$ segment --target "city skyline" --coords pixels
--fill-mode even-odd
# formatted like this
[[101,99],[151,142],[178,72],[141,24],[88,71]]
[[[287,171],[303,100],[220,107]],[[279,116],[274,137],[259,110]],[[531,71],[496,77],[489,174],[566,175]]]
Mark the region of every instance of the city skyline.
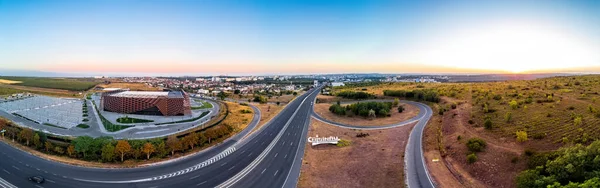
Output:
[[267,1],[253,2],[231,1],[137,1],[117,2],[95,1],[78,2],[74,1],[31,2],[3,1],[0,5],[0,61],[4,70],[53,72],[62,75],[243,75],[342,73],[491,73],[600,72],[600,10],[598,1],[513,1],[493,2],[465,1],[447,2],[439,1],[417,2],[382,1]]

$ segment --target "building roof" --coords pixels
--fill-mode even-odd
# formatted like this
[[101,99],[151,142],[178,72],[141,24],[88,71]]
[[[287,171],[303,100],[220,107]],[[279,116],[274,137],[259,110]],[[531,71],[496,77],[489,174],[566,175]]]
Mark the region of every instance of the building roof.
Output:
[[119,97],[140,98],[156,98],[160,97],[171,98],[183,98],[183,96],[182,92],[178,91],[122,91],[124,92],[113,93],[115,94],[110,94],[110,96]]

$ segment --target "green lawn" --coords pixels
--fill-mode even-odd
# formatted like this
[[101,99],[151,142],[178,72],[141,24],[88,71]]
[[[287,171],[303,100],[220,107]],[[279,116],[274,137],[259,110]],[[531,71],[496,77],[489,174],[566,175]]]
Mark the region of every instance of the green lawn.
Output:
[[[106,130],[110,132],[114,132],[129,128],[134,126],[130,126],[124,125],[114,124],[107,120],[96,108],[96,110],[99,116],[102,123]],[[91,103],[94,105],[95,107],[95,103]]]
[[[204,109],[208,109],[213,107],[211,103],[202,101],[202,104],[204,105],[196,107],[191,107],[192,110]],[[199,102],[201,101],[196,101]]]
[[63,129],[67,129],[66,128],[58,126],[53,124],[47,123],[43,123],[43,125],[54,127]]
[[99,83],[99,82],[94,79],[88,78],[56,78],[34,77],[14,77],[2,76],[0,79],[3,79],[15,81],[20,81],[23,83],[18,83],[13,85],[18,85],[34,87],[46,88],[57,89],[61,89],[73,91],[84,91],[89,89],[93,87]]
[[153,120],[140,119],[136,118],[126,117],[121,117],[117,119],[117,122],[122,123],[142,123],[153,122]]
[[89,125],[85,124],[80,124],[76,126],[79,128],[81,128],[86,129],[90,127]]

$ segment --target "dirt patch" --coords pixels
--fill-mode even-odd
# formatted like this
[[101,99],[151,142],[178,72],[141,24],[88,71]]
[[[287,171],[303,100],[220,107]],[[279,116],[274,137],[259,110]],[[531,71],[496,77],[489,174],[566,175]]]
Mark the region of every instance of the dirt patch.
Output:
[[107,84],[103,84],[97,85],[97,87],[108,88],[128,88],[133,91],[159,91],[162,89],[155,87],[153,87],[144,83],[139,83],[119,82],[112,82],[114,83]]
[[402,105],[406,108],[402,113],[399,113],[396,108],[392,108],[390,117],[385,117],[372,119],[366,118],[359,116],[343,116],[337,115],[329,111],[331,104],[327,103],[320,103],[314,105],[314,111],[322,117],[328,120],[344,124],[353,125],[375,126],[382,125],[388,125],[393,124],[404,121],[416,116],[419,113],[419,109],[415,106],[402,103],[399,104]]
[[[298,187],[304,188],[311,187],[405,187],[404,178],[404,153],[409,134],[414,124],[404,126],[390,129],[361,131],[333,126],[326,124],[312,118],[308,135],[313,136],[318,135],[322,137],[329,136],[337,136],[341,139],[348,140],[352,142],[350,146],[340,147],[333,145],[306,146]],[[369,136],[360,138],[355,136],[360,132],[369,134]]]

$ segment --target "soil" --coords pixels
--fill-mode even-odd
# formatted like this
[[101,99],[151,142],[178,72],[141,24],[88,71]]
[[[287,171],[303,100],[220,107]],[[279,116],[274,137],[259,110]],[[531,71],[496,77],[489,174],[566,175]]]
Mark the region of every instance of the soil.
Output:
[[123,88],[123,89],[127,88],[133,91],[161,91],[161,89],[159,88],[150,86],[143,83],[138,83],[120,82],[113,82],[109,84],[101,84],[97,85],[97,87],[108,88]]
[[319,103],[314,105],[314,111],[318,114],[325,119],[336,122],[344,124],[352,125],[373,126],[389,125],[404,121],[414,117],[419,113],[419,109],[412,105],[401,103],[399,104],[404,106],[405,110],[401,113],[398,112],[396,108],[392,108],[390,117],[381,117],[373,119],[361,117],[362,116],[343,116],[337,115],[329,111],[331,104],[327,103]]
[[[404,153],[409,134],[414,124],[383,130],[371,130],[363,131],[343,128],[326,124],[312,118],[308,135],[313,137],[317,135],[322,137],[331,136],[337,136],[341,139],[348,140],[352,142],[350,146],[342,147],[331,145],[306,146],[298,187],[304,188],[321,187],[338,187],[342,188],[353,187],[405,187],[404,178]],[[369,136],[363,137],[355,137],[360,132],[369,134]]]

